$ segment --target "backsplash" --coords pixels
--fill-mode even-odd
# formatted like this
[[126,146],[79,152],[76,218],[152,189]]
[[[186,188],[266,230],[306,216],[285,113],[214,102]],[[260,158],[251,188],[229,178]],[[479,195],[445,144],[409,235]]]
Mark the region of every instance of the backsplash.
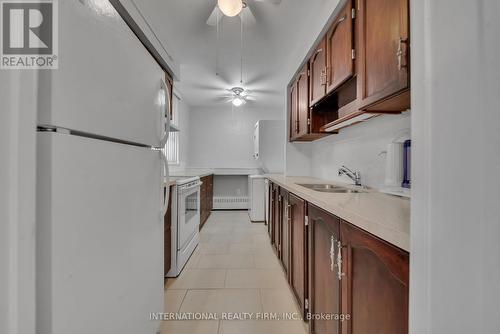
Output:
[[383,115],[357,125],[343,129],[339,133],[311,143],[311,176],[334,181],[351,183],[350,179],[345,176],[338,176],[338,169],[343,165],[355,171],[361,171],[361,184],[380,189],[385,185],[386,149],[388,144],[401,135],[410,133],[411,124],[409,111],[399,115]]

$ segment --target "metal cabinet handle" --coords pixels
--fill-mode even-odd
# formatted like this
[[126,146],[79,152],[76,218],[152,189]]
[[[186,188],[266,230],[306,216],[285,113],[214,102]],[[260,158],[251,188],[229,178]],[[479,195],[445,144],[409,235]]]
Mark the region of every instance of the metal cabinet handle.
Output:
[[326,85],[327,83],[327,70],[326,68],[322,70],[320,75],[320,79],[321,85]]
[[400,72],[403,68],[407,68],[408,67],[407,64],[404,64],[403,66],[403,56],[406,57],[406,53],[402,51],[404,50],[403,49],[402,45],[408,43],[408,39],[406,39],[400,38],[399,41],[398,49],[396,54],[397,56],[398,65],[398,69]]
[[342,257],[342,245],[340,241],[337,241],[337,269],[338,269],[337,273],[337,277],[339,281],[343,279],[341,278],[346,274],[342,272],[342,266],[343,262]]
[[335,244],[335,240],[333,234],[330,239],[331,246],[330,247],[330,271],[333,272],[336,265],[335,264]]

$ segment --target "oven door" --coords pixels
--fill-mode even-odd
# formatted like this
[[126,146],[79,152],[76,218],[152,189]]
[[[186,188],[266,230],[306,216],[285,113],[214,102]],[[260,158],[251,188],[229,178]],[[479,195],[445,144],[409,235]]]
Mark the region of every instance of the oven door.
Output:
[[183,188],[180,185],[178,196],[178,231],[177,235],[178,239],[177,246],[177,250],[182,250],[199,230],[200,218],[200,184],[189,188]]

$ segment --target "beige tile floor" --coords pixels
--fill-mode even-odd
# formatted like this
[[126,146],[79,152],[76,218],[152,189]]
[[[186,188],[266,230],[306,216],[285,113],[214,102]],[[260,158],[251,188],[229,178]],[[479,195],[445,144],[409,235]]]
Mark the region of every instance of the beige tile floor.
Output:
[[222,319],[223,314],[244,312],[251,313],[254,317],[271,313],[280,315],[286,313],[299,317],[299,311],[278,260],[271,247],[267,233],[267,227],[263,224],[250,222],[247,211],[231,211],[227,212],[213,212],[201,232],[200,243],[179,278],[167,279],[165,293],[165,312],[194,313],[210,313],[217,314],[217,320],[186,320],[162,322],[162,334],[239,334],[268,333],[307,334],[307,326],[300,320],[228,320]]

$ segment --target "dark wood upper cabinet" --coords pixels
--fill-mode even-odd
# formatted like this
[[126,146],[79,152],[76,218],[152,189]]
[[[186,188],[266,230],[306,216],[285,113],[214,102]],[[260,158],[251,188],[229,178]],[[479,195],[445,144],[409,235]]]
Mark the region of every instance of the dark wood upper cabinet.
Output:
[[297,81],[296,81],[291,85],[289,93],[290,99],[289,103],[290,107],[290,130],[289,128],[290,136],[290,140],[294,140],[298,138],[299,130],[298,106],[297,89]]
[[315,52],[311,57],[309,62],[310,78],[310,92],[309,96],[310,100],[310,106],[314,105],[318,102],[324,97],[326,93],[327,77],[327,69],[326,71],[327,61],[326,38],[323,38],[316,48]]
[[290,89],[290,141],[311,141],[331,134],[320,131],[320,126],[333,120],[337,117],[337,110],[325,110],[318,108],[315,110],[311,109],[309,101],[311,90],[309,63],[306,63],[296,78]]
[[309,119],[309,86],[308,65],[306,64],[300,73],[297,78],[297,101],[298,106],[297,111],[297,137],[300,137],[306,135],[310,132]]
[[307,284],[307,228],[305,224],[306,204],[304,200],[298,197],[293,194],[289,194],[290,235],[290,263],[289,278],[290,284],[304,316],[306,315]]
[[326,44],[327,50],[327,83],[326,92],[327,94],[333,91],[354,75],[355,66],[354,65],[355,54],[354,47],[354,33],[353,2],[349,0],[336,18],[327,34]]
[[[309,295],[311,299],[309,312],[312,314],[340,314],[341,307],[340,303],[341,299],[341,295],[340,282],[337,276],[336,257],[337,244],[340,239],[340,219],[313,205],[308,204],[309,230]],[[324,320],[311,318],[310,323],[310,330],[312,334],[336,334],[340,333],[340,322],[335,320]],[[374,333],[371,329],[364,333]]]
[[402,111],[410,107],[409,90],[410,84],[409,19],[408,0],[359,0],[357,9],[358,15],[358,48],[359,60],[358,77],[359,105],[361,109],[379,111]]
[[307,137],[310,133],[309,98],[309,85],[308,64],[306,64],[296,78],[296,79],[290,89],[290,140],[301,140]]
[[[409,0],[349,0],[341,2],[343,7],[339,10],[319,44],[310,51],[305,61],[309,67],[308,76],[309,85],[307,113],[303,112],[300,94],[305,92],[304,88],[299,92],[298,79],[303,70],[292,80],[293,84],[290,92],[294,94],[290,130],[290,141],[312,141],[334,133],[340,129],[370,118],[375,114],[400,113],[411,107],[410,92],[410,45],[409,22]],[[299,118],[307,116],[306,126]]]
[[351,315],[351,320],[343,322],[342,334],[363,334],[367,333],[380,334],[401,334],[408,333],[408,307],[409,285],[409,254],[371,235],[366,232],[347,223],[341,222],[342,257],[343,259],[341,269],[345,276],[342,277],[342,313]]

